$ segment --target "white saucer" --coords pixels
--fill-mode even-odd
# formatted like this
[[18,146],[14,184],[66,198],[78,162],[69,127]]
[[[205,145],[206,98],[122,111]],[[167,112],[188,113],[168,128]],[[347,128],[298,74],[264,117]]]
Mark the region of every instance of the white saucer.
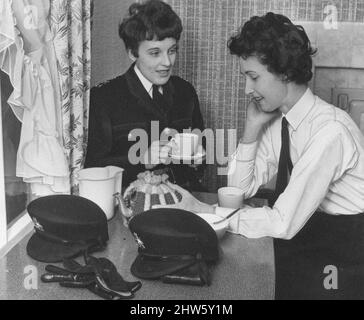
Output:
[[186,161],[196,161],[201,160],[206,156],[206,152],[204,151],[200,152],[198,152],[195,154],[191,156],[184,156],[178,155],[171,153],[169,155],[172,159]]

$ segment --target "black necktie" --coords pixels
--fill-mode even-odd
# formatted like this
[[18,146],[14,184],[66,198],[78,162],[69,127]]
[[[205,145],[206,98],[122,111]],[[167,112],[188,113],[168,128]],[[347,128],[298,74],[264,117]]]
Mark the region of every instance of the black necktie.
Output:
[[291,173],[293,167],[292,162],[290,158],[289,145],[289,139],[288,122],[285,117],[282,118],[281,137],[282,142],[279,161],[277,178],[276,183],[276,188],[274,194],[274,203],[279,196],[285,189],[288,183],[288,172]]
[[168,110],[168,107],[166,102],[163,96],[160,92],[159,90],[159,86],[155,85],[153,85],[153,100],[155,103],[161,110],[163,112],[166,114]]

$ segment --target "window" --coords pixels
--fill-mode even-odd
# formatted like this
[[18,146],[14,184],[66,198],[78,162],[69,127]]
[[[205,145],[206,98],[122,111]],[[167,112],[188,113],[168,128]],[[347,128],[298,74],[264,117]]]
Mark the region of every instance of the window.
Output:
[[1,99],[0,104],[1,108],[0,129],[0,257],[3,255],[25,235],[31,228],[30,218],[25,213],[26,206],[29,200],[29,186],[23,182],[22,178],[16,177],[16,159],[21,129],[21,123],[15,116],[7,102],[8,99],[13,89],[6,73],[0,72],[0,87]]

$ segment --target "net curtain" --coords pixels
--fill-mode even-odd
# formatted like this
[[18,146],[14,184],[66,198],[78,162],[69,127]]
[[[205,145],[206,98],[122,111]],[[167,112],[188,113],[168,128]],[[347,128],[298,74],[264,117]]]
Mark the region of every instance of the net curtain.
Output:
[[86,146],[90,72],[90,38],[91,0],[80,1],[62,0],[0,0],[0,68],[8,74],[14,90],[7,101],[21,124],[21,137],[17,153],[16,174],[31,185],[32,193],[38,196],[57,193],[77,193],[77,183],[74,177],[77,170],[81,168]]

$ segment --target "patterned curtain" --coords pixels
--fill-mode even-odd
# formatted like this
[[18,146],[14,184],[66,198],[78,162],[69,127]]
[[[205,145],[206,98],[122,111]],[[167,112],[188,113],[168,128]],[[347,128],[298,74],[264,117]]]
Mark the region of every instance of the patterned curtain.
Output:
[[54,36],[54,43],[60,77],[62,125],[64,145],[69,162],[71,190],[72,194],[78,194],[78,184],[75,176],[78,171],[83,165],[86,149],[87,139],[89,99],[91,70],[91,51],[90,44],[92,0],[51,0],[50,19],[50,24],[51,30]]

